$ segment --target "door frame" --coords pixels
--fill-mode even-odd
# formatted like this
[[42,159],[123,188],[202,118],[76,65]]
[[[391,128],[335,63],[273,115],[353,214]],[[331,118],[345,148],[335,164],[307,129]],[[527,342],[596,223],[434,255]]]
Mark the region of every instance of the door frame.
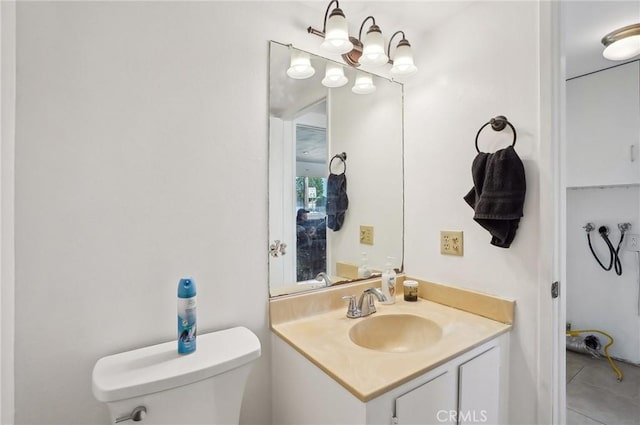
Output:
[[[540,227],[543,232],[540,241],[540,278],[541,286],[539,296],[538,373],[538,423],[562,424],[566,423],[565,350],[565,324],[566,304],[564,295],[565,269],[565,209],[566,197],[564,167],[565,149],[565,65],[561,6],[560,2],[540,1],[539,5],[540,103],[540,209]],[[558,298],[552,298],[552,282],[559,282]]]
[[1,50],[0,91],[1,95],[0,120],[0,315],[0,423],[13,425],[15,405],[14,373],[15,309],[15,239],[14,232],[15,212],[15,132],[16,84],[16,0],[2,0],[0,4],[0,36]]
[[554,212],[554,225],[555,229],[554,248],[554,275],[559,283],[558,297],[553,301],[553,347],[552,384],[552,424],[566,424],[566,300],[565,291],[567,278],[566,271],[566,127],[566,85],[565,48],[563,35],[562,14],[563,9],[560,2],[554,2],[553,45],[552,53],[554,88],[553,105],[555,122],[554,129],[553,148],[555,160],[553,165],[554,197],[555,201]]

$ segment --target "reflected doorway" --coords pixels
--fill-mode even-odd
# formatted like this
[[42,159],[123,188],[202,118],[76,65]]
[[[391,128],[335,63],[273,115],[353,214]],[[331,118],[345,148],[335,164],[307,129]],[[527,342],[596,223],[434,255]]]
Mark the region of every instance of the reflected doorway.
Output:
[[295,119],[296,167],[295,185],[296,197],[296,273],[298,282],[314,279],[321,272],[326,272],[327,267],[326,214],[326,200],[328,156],[327,141],[327,105],[326,99],[306,109]]

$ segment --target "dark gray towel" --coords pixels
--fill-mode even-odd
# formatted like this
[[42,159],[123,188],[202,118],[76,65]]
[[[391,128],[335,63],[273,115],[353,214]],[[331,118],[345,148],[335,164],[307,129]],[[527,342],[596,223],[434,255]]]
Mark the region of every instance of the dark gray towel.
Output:
[[474,186],[463,199],[474,209],[475,213],[473,219],[492,234],[491,244],[499,247],[508,248],[514,239],[520,219],[523,215],[523,208],[526,190],[524,167],[515,150],[511,146],[491,154],[487,153],[479,153],[474,160],[472,166],[472,175]]
[[329,175],[327,183],[327,201],[326,205],[327,219],[327,227],[335,231],[340,230],[344,222],[346,210],[348,209],[347,182],[345,173],[337,175],[333,173]]

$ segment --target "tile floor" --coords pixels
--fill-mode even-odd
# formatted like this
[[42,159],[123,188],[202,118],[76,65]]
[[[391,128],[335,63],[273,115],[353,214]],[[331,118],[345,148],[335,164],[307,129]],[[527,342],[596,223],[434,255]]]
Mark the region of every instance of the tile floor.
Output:
[[567,351],[567,425],[640,425],[640,367],[616,361],[616,365],[623,372],[624,378],[621,382],[617,381],[615,373],[605,358],[596,359],[588,355]]

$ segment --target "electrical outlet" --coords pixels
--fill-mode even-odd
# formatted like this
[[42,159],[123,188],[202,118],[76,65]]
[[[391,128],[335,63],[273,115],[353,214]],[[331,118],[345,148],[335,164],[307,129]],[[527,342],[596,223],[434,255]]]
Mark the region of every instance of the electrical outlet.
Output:
[[625,249],[628,251],[640,252],[640,235],[636,234],[627,234],[626,236],[625,234],[626,244]]
[[374,243],[374,228],[373,226],[369,226],[361,225],[360,228],[360,243],[362,244],[373,245]]
[[440,250],[441,254],[459,256],[463,256],[463,231],[440,231]]

